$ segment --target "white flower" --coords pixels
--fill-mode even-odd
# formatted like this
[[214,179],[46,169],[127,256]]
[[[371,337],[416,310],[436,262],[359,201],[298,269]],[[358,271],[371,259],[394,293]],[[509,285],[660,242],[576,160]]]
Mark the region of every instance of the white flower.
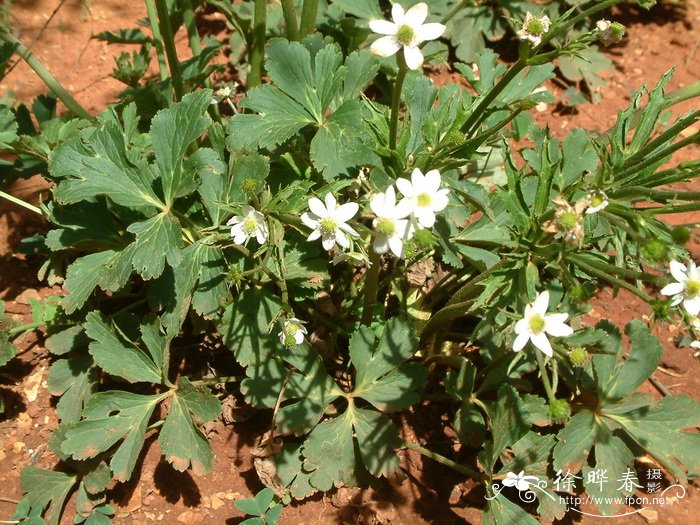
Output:
[[535,17],[529,12],[527,12],[526,17],[523,23],[522,29],[517,31],[517,35],[520,40],[531,42],[533,46],[538,46],[541,42],[542,35],[548,31],[551,25],[551,20],[546,15],[541,17]]
[[520,492],[527,491],[529,488],[531,483],[539,481],[539,478],[535,476],[528,476],[524,475],[524,471],[522,471],[516,475],[512,472],[508,472],[505,478],[502,483],[504,486],[511,487],[515,487]]
[[371,20],[368,25],[372,31],[385,36],[378,39],[371,45],[371,52],[382,57],[388,57],[394,55],[403,47],[404,56],[407,66],[414,71],[422,67],[424,59],[419,46],[422,42],[437,39],[444,33],[446,26],[439,23],[423,24],[428,14],[428,7],[426,3],[422,2],[413,6],[405,12],[400,4],[394,3],[392,7],[392,16],[393,22],[382,20]]
[[214,91],[212,100],[211,104],[215,105],[225,100],[229,101],[234,94],[235,90],[238,86],[238,82],[235,82],[231,85],[226,85]]
[[398,257],[402,258],[404,254],[403,240],[412,238],[413,230],[411,223],[406,218],[412,211],[412,203],[406,199],[397,204],[394,187],[390,186],[385,193],[376,194],[370,201],[370,207],[376,216],[373,222],[375,233],[373,247],[375,253],[382,254],[390,250]]
[[609,203],[608,200],[607,195],[603,192],[599,190],[593,190],[587,194],[586,198],[586,202],[588,206],[585,212],[587,214],[593,214],[604,209]]
[[[545,112],[547,109],[547,103],[543,101],[539,101],[535,106],[535,110],[538,112]],[[548,92],[547,88],[543,86],[540,86],[532,91],[531,95],[535,95],[533,94]]]
[[694,261],[690,260],[687,266],[677,261],[673,260],[669,264],[671,273],[676,282],[669,284],[662,289],[660,293],[667,296],[674,296],[671,306],[676,306],[682,302],[684,307],[691,315],[696,316],[700,313],[700,269],[698,269]]
[[515,352],[521,351],[529,341],[546,355],[552,358],[553,350],[547,336],[562,337],[573,334],[573,329],[564,323],[568,317],[568,313],[559,313],[547,314],[549,299],[549,292],[545,291],[538,294],[533,303],[528,304],[525,308],[524,317],[515,324],[516,338],[512,347]]
[[352,202],[337,206],[336,198],[329,192],[325,197],[325,204],[319,199],[314,197],[308,200],[310,212],[302,214],[301,219],[304,224],[313,230],[306,240],[313,241],[321,237],[324,250],[331,250],[337,244],[346,250],[351,245],[348,236],[359,237],[358,233],[350,226],[346,224],[359,210],[359,204]]
[[424,175],[419,168],[415,168],[412,173],[410,181],[406,179],[402,178],[397,179],[396,185],[401,192],[411,204],[413,208],[411,212],[421,226],[427,228],[431,228],[434,224],[436,219],[435,213],[444,210],[448,204],[448,189],[440,189],[441,181],[441,176],[438,170],[430,170]]
[[613,22],[603,19],[596,22],[596,27],[598,34],[598,36],[602,44],[606,46],[619,42],[625,34],[625,29],[623,25],[618,22]]
[[278,334],[281,342],[285,347],[289,347],[302,344],[304,341],[304,337],[307,333],[307,331],[300,320],[296,318],[289,318],[284,321],[282,330]]
[[226,224],[231,226],[231,236],[235,244],[241,245],[245,245],[251,237],[255,236],[256,240],[260,245],[264,244],[268,236],[268,227],[264,220],[264,215],[248,205],[243,205],[242,210],[243,216],[235,216],[229,220]]

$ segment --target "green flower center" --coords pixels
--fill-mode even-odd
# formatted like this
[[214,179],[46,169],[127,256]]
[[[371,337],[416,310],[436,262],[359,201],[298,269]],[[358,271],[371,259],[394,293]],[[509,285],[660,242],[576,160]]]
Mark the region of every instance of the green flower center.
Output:
[[414,30],[411,26],[403,24],[405,25],[400,26],[396,34],[396,40],[402,45],[410,45],[416,35]]
[[257,180],[251,178],[247,178],[242,181],[242,182],[241,186],[244,192],[249,193],[255,192],[257,188]]
[[242,229],[244,233],[249,236],[253,235],[255,233],[257,226],[257,221],[251,217],[244,219],[242,225]]
[[431,202],[431,196],[427,193],[422,193],[417,196],[417,203],[419,207],[426,207],[430,206]]
[[539,314],[535,314],[530,318],[529,323],[529,327],[531,332],[536,335],[541,333],[544,329],[545,325],[545,321],[543,317]]
[[590,203],[592,207],[596,207],[600,206],[605,202],[603,197],[599,194],[593,194],[590,199]]
[[299,326],[293,323],[292,323],[285,325],[285,332],[288,337],[290,336],[293,337],[296,335],[299,330]]
[[320,231],[323,236],[327,236],[334,235],[336,230],[338,226],[337,221],[332,218],[323,218],[319,223],[319,227]]
[[694,280],[688,280],[685,284],[684,295],[688,298],[694,298],[700,295],[700,281]]
[[576,214],[571,212],[564,212],[559,218],[560,224],[566,229],[573,229],[577,226],[578,222],[578,218]]
[[624,35],[625,33],[625,26],[618,22],[613,22],[610,27],[610,30],[612,35],[615,39],[619,41]]
[[541,36],[545,31],[543,23],[538,18],[532,18],[528,23],[526,27],[526,31],[530,34],[534,36]]
[[291,347],[296,345],[296,341],[294,335],[288,335],[290,334],[286,335],[284,341],[284,345],[287,347]]
[[384,235],[388,237],[392,236],[396,230],[395,224],[393,220],[384,218],[379,220],[376,227],[379,232]]

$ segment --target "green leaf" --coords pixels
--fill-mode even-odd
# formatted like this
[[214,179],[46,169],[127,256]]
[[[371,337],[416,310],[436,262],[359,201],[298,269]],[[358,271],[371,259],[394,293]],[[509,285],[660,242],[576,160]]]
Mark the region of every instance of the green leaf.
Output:
[[[614,515],[624,502],[619,499],[632,493],[621,490],[620,478],[634,462],[634,455],[620,438],[611,434],[606,428],[601,434],[595,447],[595,464],[592,468],[585,464],[582,472],[586,491],[589,495],[593,496],[595,505],[606,515]],[[595,483],[585,483],[589,478],[589,473],[597,471],[606,475],[607,482],[599,484]]]
[[99,379],[99,370],[95,366],[91,356],[87,355],[66,359],[59,359],[51,365],[47,380],[48,389],[49,393],[55,396],[61,396],[57,404],[56,409],[59,420],[63,423],[73,423],[79,421],[84,407],[87,402],[97,390],[97,383]]
[[94,341],[89,345],[89,350],[95,361],[105,372],[125,379],[130,382],[147,382],[160,384],[162,371],[154,362],[152,358],[140,349],[133,342],[126,343],[121,337],[114,333],[107,319],[96,310],[88,314],[84,325],[87,335]]
[[69,328],[53,334],[46,339],[45,344],[46,348],[54,355],[64,355],[72,351],[82,348],[86,348],[90,342],[81,325],[76,325]]
[[22,489],[26,494],[26,498],[32,509],[37,509],[39,513],[48,506],[47,512],[50,517],[48,525],[59,525],[62,510],[67,497],[77,480],[76,476],[60,472],[48,471],[32,466],[26,466],[20,474],[20,481]]
[[15,141],[18,137],[17,133],[18,127],[14,114],[10,108],[6,106],[0,106],[0,149],[5,150],[11,149],[11,143]]
[[520,397],[515,389],[509,385],[504,385],[499,388],[498,393],[497,400],[489,406],[489,416],[491,424],[491,431],[493,435],[493,448],[492,459],[494,460],[508,447],[512,445],[525,435],[530,427],[530,423],[524,415],[525,409]]
[[599,431],[596,422],[594,413],[589,412],[579,412],[573,416],[562,430],[558,433],[557,438],[558,442],[554,448],[553,455],[553,466],[555,470],[570,471],[573,473],[578,472],[586,461],[592,449]]
[[220,412],[220,404],[217,398],[203,388],[196,388],[183,376],[178,383],[178,388],[172,398],[172,405],[159,436],[159,443],[166,458],[177,471],[185,471],[190,465],[195,474],[201,475],[211,470],[213,465],[214,455],[209,441],[198,427],[195,421],[202,423],[211,421],[217,418]]
[[283,486],[287,487],[291,496],[295,499],[299,500],[304,499],[318,491],[310,483],[310,477],[309,473],[303,470],[303,463],[304,459],[301,453],[302,443],[285,442],[280,452],[275,458],[277,473]]
[[574,129],[564,138],[562,146],[562,161],[560,173],[557,180],[560,191],[579,181],[585,172],[594,170],[598,164],[598,157],[588,133],[582,129]]
[[65,439],[61,445],[62,451],[77,460],[82,460],[91,458],[109,449],[124,437],[109,463],[116,480],[127,481],[130,477],[144,443],[146,428],[155,407],[168,394],[154,395],[142,395],[121,391],[110,391],[95,394],[88,402],[83,414],[83,420],[70,427],[66,432]]
[[238,362],[244,366],[256,365],[267,360],[275,349],[282,348],[276,335],[268,333],[268,327],[281,309],[281,302],[277,297],[264,290],[251,288],[238,295],[226,309],[218,325],[218,330],[222,335],[225,344],[234,354]]
[[166,260],[173,267],[178,266],[182,259],[181,245],[182,246],[181,230],[179,222],[172,214],[164,212],[156,215],[145,221],[132,223],[126,228],[129,232],[135,234],[136,238],[133,244],[132,259],[133,268],[145,279],[149,280],[159,277],[163,272]]
[[524,525],[539,525],[539,522],[518,505],[510,501],[504,496],[500,496],[488,501],[482,515],[482,525],[509,525],[513,524]]
[[159,171],[165,203],[169,208],[175,199],[189,194],[196,189],[196,182],[193,176],[193,171],[183,169],[183,161],[190,145],[202,135],[213,122],[206,112],[211,100],[212,94],[210,90],[200,90],[185,95],[180,102],[173,104],[167,109],[158,112],[153,118],[150,131],[155,157],[156,165]]
[[4,365],[12,359],[16,354],[14,346],[10,340],[8,335],[4,332],[0,332],[0,366]]
[[117,252],[109,251],[94,253],[78,258],[68,267],[64,287],[68,294],[62,301],[63,308],[67,314],[71,314],[83,306],[90,296],[100,281],[105,266]]

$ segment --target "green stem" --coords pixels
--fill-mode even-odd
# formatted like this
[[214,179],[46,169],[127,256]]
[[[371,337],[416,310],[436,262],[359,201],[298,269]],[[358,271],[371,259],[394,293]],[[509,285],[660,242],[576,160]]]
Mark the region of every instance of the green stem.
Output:
[[12,328],[6,331],[7,335],[11,339],[18,334],[20,334],[23,332],[28,332],[35,329],[46,325],[44,321],[32,323]]
[[696,191],[685,191],[663,190],[659,190],[637,186],[629,186],[631,187],[626,187],[614,193],[615,198],[621,198],[622,196],[634,199],[635,198],[648,198],[654,200],[672,200],[676,201],[680,200],[691,201],[700,200],[700,192]]
[[600,278],[612,284],[628,290],[649,303],[653,302],[653,298],[647,294],[623,280],[613,276],[604,271],[602,271],[578,258],[576,264],[590,274]]
[[560,26],[555,27],[554,29],[544,34],[541,42],[536,49],[540,49],[549,42],[561,34],[567,34],[570,29],[580,22],[587,19],[592,15],[600,11],[628,0],[607,0],[595,4],[591,7],[581,12],[576,16],[567,22]]
[[534,350],[540,370],[543,382],[544,387],[550,404],[555,401],[555,397],[552,388],[542,353],[537,349]]
[[151,30],[153,35],[161,80],[164,81],[168,79],[167,65],[162,43],[163,41],[158,22],[158,17],[155,5],[153,0],[145,0],[147,12]]
[[700,131],[692,135],[673,144],[668,147],[663,149],[655,154],[641,159],[635,165],[630,165],[621,172],[617,174],[618,183],[624,183],[635,178],[637,173],[649,166],[662,161],[667,157],[671,155],[675,152],[687,146],[687,145],[700,143]]
[[688,212],[696,211],[700,210],[700,203],[698,202],[682,205],[670,205],[657,207],[637,208],[636,209],[643,212],[653,214],[683,213]]
[[302,9],[299,36],[302,40],[306,36],[315,32],[318,7],[318,0],[304,0]]
[[180,0],[182,7],[183,20],[187,31],[190,47],[194,57],[201,55],[202,48],[196,24],[195,10],[193,7],[191,0]]
[[448,22],[462,9],[473,2],[473,0],[463,0],[453,8],[449,13],[445,15],[441,21],[442,24],[446,24]]
[[406,441],[405,440],[404,446],[409,449],[417,452],[424,456],[451,468],[476,480],[483,481],[485,477],[475,469],[458,463],[444,456],[429,450],[416,444]]
[[198,380],[191,381],[191,384],[195,386],[201,386],[221,384],[228,383],[237,383],[243,380],[245,376],[216,376],[218,377],[209,378]]
[[79,117],[85,119],[92,120],[93,116],[84,109],[63,87],[56,79],[43,65],[28,48],[25,47],[21,42],[5,29],[0,27],[0,40],[12,44],[16,53],[20,56],[45,84],[69,110]]
[[365,277],[364,296],[363,308],[361,322],[364,325],[369,326],[374,316],[374,311],[377,299],[378,281],[379,274],[381,267],[381,256],[372,250],[369,261],[370,265]]
[[180,65],[175,44],[174,35],[168,10],[166,0],[155,0],[158,17],[159,26],[162,36],[163,45],[167,56],[168,64],[175,94],[176,101],[179,101],[183,95],[183,84],[181,76]]
[[293,41],[300,41],[299,28],[295,5],[293,0],[281,0],[283,15],[285,22],[285,26],[288,40]]
[[41,209],[31,204],[30,204],[23,200],[13,196],[5,192],[0,190],[0,198],[3,198],[7,200],[24,208],[40,215],[43,215]]
[[397,55],[398,71],[393,90],[392,97],[390,123],[389,140],[389,145],[391,150],[396,150],[397,143],[398,121],[402,89],[408,69],[403,55],[400,51]]
[[255,0],[254,15],[253,36],[249,59],[251,70],[248,79],[248,88],[260,86],[262,82],[262,76],[264,57],[264,52],[266,28],[266,0]]

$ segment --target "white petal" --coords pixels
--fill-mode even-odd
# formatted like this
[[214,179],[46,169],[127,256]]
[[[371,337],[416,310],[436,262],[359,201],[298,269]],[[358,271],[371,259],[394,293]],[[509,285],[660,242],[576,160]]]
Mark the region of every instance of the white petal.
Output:
[[409,69],[416,70],[420,69],[422,67],[424,59],[421,50],[417,47],[404,46],[404,57],[407,65]]
[[312,229],[316,229],[319,223],[318,221],[319,217],[314,214],[310,214],[305,212],[301,216],[301,221],[308,227]]
[[448,206],[449,202],[448,196],[449,192],[448,188],[443,190],[440,190],[432,196],[431,201],[431,207],[433,211],[438,212],[444,210]]
[[227,221],[226,225],[230,225],[229,226],[238,224],[239,223],[243,220],[243,217],[239,216],[234,216],[228,221]]
[[255,212],[254,208],[251,206],[246,204],[242,206],[242,212],[245,217],[249,216],[250,215]]
[[233,240],[234,243],[239,245],[243,245],[247,243],[248,237],[241,229],[240,231],[236,232],[236,234]]
[[370,20],[369,25],[370,29],[375,33],[386,35],[395,35],[399,27],[394,23],[388,21],[382,20]]
[[541,332],[540,334],[534,335],[530,338],[534,346],[538,347],[546,356],[553,357],[553,350],[545,332]]
[[325,199],[326,208],[328,211],[329,215],[335,216],[334,215],[334,213],[337,207],[337,202],[335,198],[331,192],[330,192],[325,195]]
[[564,323],[568,317],[568,313],[559,313],[557,314],[550,314],[545,317],[545,326],[544,330],[550,335],[557,337],[565,337],[570,335],[573,333],[573,329]]
[[524,318],[517,321],[514,328],[515,333],[520,335],[521,334],[529,334],[528,319]]
[[415,203],[413,199],[402,199],[392,210],[391,216],[396,219],[402,219],[408,216],[414,211],[415,207]]
[[683,301],[683,305],[686,310],[692,315],[697,316],[700,311],[700,297],[696,297],[692,299],[687,299]]
[[351,219],[355,216],[359,209],[359,205],[354,202],[349,202],[338,207],[333,214],[333,217],[339,222],[346,222]]
[[441,183],[441,177],[440,172],[436,169],[428,171],[425,175],[425,180],[426,188],[431,194],[436,192],[440,189]]
[[420,225],[426,228],[432,228],[435,222],[436,218],[435,214],[432,210],[425,208],[419,208],[415,210],[415,215]]
[[258,228],[256,232],[256,239],[259,244],[262,245],[264,244],[267,238],[267,232],[265,227],[265,229],[261,228]]
[[324,218],[329,215],[329,211],[321,200],[315,197],[313,197],[308,200],[308,205],[310,210],[314,214],[319,218]]
[[370,208],[374,214],[381,217],[384,211],[385,193],[378,193],[373,196],[370,201]]
[[674,298],[671,304],[671,306],[676,306],[680,304],[684,299],[684,295],[682,294],[677,294]]
[[416,36],[419,42],[434,40],[440,38],[446,30],[446,26],[442,24],[438,23],[427,23],[416,29]]
[[304,342],[304,334],[300,327],[294,336],[295,342],[298,346]]
[[335,236],[324,236],[322,239],[322,245],[325,250],[330,250],[334,247],[335,243]]
[[549,303],[549,291],[544,291],[539,293],[533,303],[532,311],[538,314],[543,316],[547,311]]
[[425,177],[422,172],[419,168],[415,168],[411,175],[411,181],[416,192],[423,191],[425,183]]
[[404,254],[404,246],[402,238],[398,236],[392,236],[388,241],[390,247],[392,252],[399,258],[403,258]]
[[349,248],[350,244],[348,237],[339,229],[336,229],[335,234],[335,240],[342,248],[347,249]]
[[669,296],[676,295],[682,293],[684,289],[684,285],[678,282],[674,282],[665,286],[665,287],[660,290],[661,295]]
[[520,333],[516,338],[513,344],[513,351],[517,352],[521,351],[530,339],[530,333]]
[[392,6],[392,18],[394,22],[397,26],[403,24],[404,20],[405,13],[402,5],[396,2]]
[[428,14],[428,7],[426,3],[422,2],[416,4],[410,8],[406,12],[402,23],[410,26],[415,29],[422,25],[426,19]]
[[393,186],[389,186],[386,191],[384,195],[384,206],[390,209],[394,209],[396,205],[396,194],[395,190]]
[[344,232],[353,237],[359,237],[358,233],[355,229],[348,225],[344,223],[340,223],[338,227],[340,229]]
[[675,260],[671,260],[669,264],[671,274],[676,280],[680,282],[684,282],[687,278],[687,267],[683,264]]
[[389,249],[388,237],[384,235],[375,235],[373,243],[373,248],[376,254],[381,254],[386,253]]
[[315,230],[311,232],[311,234],[307,237],[307,241],[314,241],[320,238],[321,235],[320,230]]
[[406,197],[411,197],[415,194],[414,190],[413,185],[409,180],[402,178],[398,178],[395,183],[400,192]]
[[370,49],[372,54],[382,57],[388,57],[394,55],[402,47],[396,40],[393,36],[385,36],[380,38],[373,42]]

